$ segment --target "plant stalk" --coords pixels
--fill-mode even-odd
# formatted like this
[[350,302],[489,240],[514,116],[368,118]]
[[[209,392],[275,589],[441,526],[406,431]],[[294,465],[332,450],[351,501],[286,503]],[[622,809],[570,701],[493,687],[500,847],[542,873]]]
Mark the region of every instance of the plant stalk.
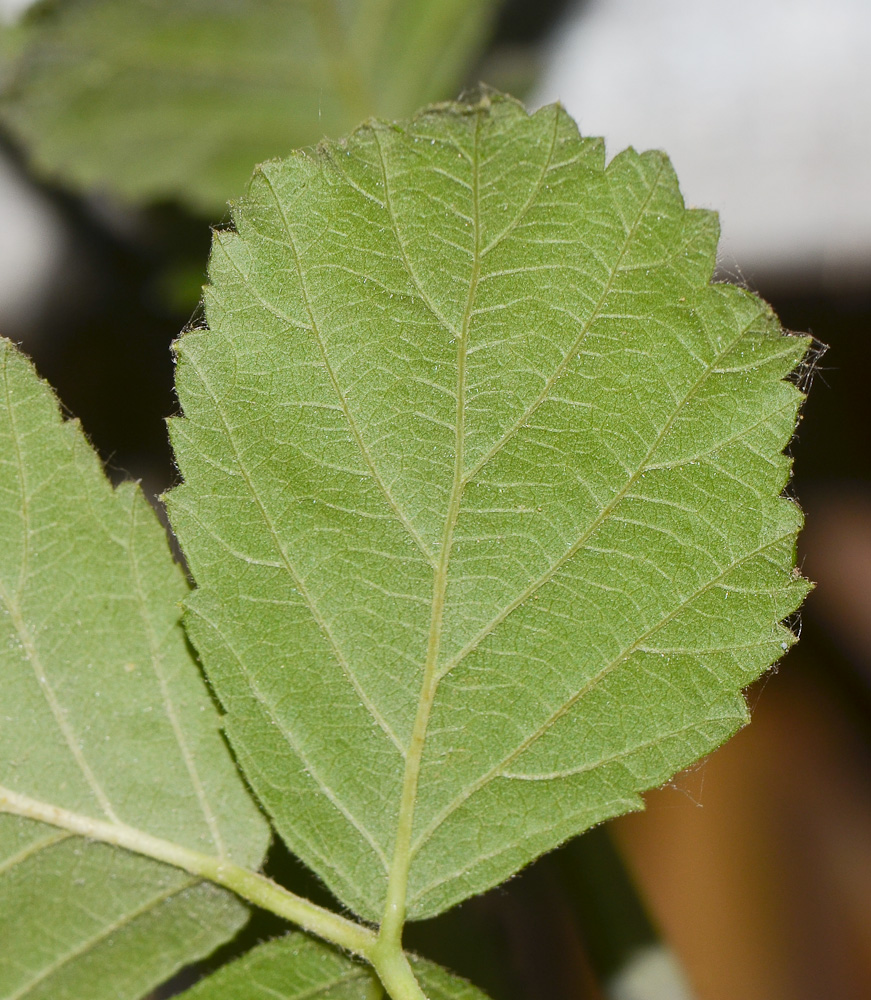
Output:
[[376,946],[368,957],[388,994],[392,1000],[427,1000],[404,951],[387,941],[381,941],[380,946]]

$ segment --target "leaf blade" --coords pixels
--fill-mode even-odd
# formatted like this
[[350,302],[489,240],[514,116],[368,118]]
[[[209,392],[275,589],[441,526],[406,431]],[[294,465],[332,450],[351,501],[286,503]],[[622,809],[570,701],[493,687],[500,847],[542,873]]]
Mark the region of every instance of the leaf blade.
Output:
[[[627,151],[605,166],[601,142],[579,138],[573,122],[557,107],[531,115],[498,94],[477,104],[430,108],[408,123],[364,126],[345,141],[260,169],[234,218],[237,232],[216,239],[206,303],[208,328],[180,340],[178,390],[185,417],[170,426],[185,484],[170,496],[170,512],[200,588],[190,602],[190,631],[228,713],[229,733],[243,767],[282,835],[348,905],[378,920],[396,857],[407,870],[409,917],[428,917],[500,880],[568,836],[640,803],[639,794],[718,745],[746,719],[740,691],[792,641],[780,624],[807,589],[790,574],[800,513],[780,496],[790,471],[783,455],[802,395],[783,380],[802,359],[807,342],[784,336],[767,306],[739,289],[710,285],[718,228],[711,214],[686,210],[666,157]],[[282,799],[305,794],[308,815],[293,815]],[[253,601],[261,613],[255,630],[242,610]]]
[[[383,994],[372,972],[330,948],[301,934],[292,934],[257,946],[240,959],[228,964],[183,994],[185,1000],[310,1000],[376,1000]],[[430,962],[414,959],[412,964],[430,1000],[485,1000],[484,994],[465,981]]]
[[[7,1000],[75,1000],[84,995],[137,998],[188,963],[206,955],[230,937],[246,922],[246,909],[229,894],[178,871],[134,855],[71,838],[55,849],[32,854],[19,868],[5,868],[0,883],[0,929],[4,936],[4,951],[0,964],[0,994]],[[38,907],[31,905],[36,884],[44,894]],[[73,901],[74,919],[70,920],[71,880],[78,886]],[[3,828],[13,821],[23,825],[28,821],[2,816]]]
[[[218,719],[179,625],[179,604],[188,587],[168,550],[163,532],[138,489],[129,483],[113,491],[76,422],[63,422],[50,390],[7,340],[0,345],[0,495],[0,620],[5,707],[0,732],[0,783],[5,789],[114,824],[121,822],[207,852],[259,864],[268,833],[238,776],[220,736]],[[88,977],[101,980],[99,996],[135,996],[230,937],[246,920],[246,909],[229,895],[146,859],[70,840],[23,816],[1,815],[0,824],[0,891],[4,895],[0,996],[74,995]],[[136,954],[139,960],[127,970],[111,966],[111,955]],[[34,895],[34,886],[51,890],[51,900]],[[214,906],[214,922],[206,921],[207,904]],[[50,910],[53,935],[44,933]]]

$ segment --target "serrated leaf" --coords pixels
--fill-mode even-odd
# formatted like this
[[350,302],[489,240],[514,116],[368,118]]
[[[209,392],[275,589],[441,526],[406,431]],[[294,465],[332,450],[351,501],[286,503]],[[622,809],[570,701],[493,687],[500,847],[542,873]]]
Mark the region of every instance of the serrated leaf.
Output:
[[495,0],[248,0],[244,3],[210,0],[61,0],[38,8],[2,109],[5,122],[27,147],[38,169],[70,185],[110,189],[131,200],[178,199],[200,212],[223,215],[227,199],[240,193],[254,163],[318,141],[325,135],[339,136],[369,115],[404,116],[426,101],[454,96],[485,33]]
[[[347,958],[340,953],[301,934],[292,934],[254,948],[241,958],[225,966],[183,994],[183,1000],[380,1000],[384,993],[370,969]],[[471,984],[430,962],[412,959],[413,968],[429,1000],[486,1000],[485,995]]]
[[802,394],[784,379],[803,357],[807,340],[784,335],[767,305],[741,288],[710,284],[718,232],[715,215],[686,210],[666,156],[627,150],[605,167],[602,141],[582,138],[564,111],[551,106],[530,117],[511,99],[496,98],[429,109],[407,124],[367,124],[345,141],[262,166],[234,215],[235,233],[216,233],[206,303],[207,330],[191,331],[178,342],[178,392],[185,416],[170,428],[185,483],[170,496],[171,518],[198,583],[187,625],[228,714],[227,731],[245,773],[288,844],[360,915],[377,921],[387,900],[413,918],[428,917],[503,880],[539,854],[608,817],[642,807],[639,795],[722,743],[747,719],[741,689],[783,653],[792,637],[780,624],[807,590],[792,572],[800,511],[781,494],[791,465],[781,452],[792,432]]
[[[76,421],[63,422],[51,391],[7,340],[0,343],[0,800],[10,792],[89,818],[126,825],[204,852],[257,866],[266,847],[267,830],[239,777],[219,731],[219,719],[179,625],[180,604],[189,587],[170,554],[162,528],[135,483],[112,489]],[[246,922],[247,909],[228,893],[163,864],[105,845],[93,844],[36,821],[22,808],[19,815],[0,815],[0,998],[61,1000],[138,998],[181,966],[210,952]]]

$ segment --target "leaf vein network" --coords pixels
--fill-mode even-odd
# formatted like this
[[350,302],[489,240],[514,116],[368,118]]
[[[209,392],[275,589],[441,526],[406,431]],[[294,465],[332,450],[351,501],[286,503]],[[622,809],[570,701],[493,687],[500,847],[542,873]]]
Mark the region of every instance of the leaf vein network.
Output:
[[[119,822],[108,796],[86,758],[78,738],[64,711],[42,663],[36,643],[19,606],[18,599],[9,593],[4,582],[0,579],[0,598],[5,604],[27,660],[31,665],[36,681],[71,755],[107,818],[113,822]],[[15,453],[17,464],[18,478],[22,493],[22,531],[26,538],[31,533],[29,498],[26,485],[27,481],[26,465],[17,442],[19,437],[9,386],[8,363],[11,348],[7,347],[3,351],[2,371],[7,404],[13,436],[16,442]],[[18,586],[25,585],[23,579]]]
[[[510,777],[503,774],[505,768],[540,738],[583,697],[588,694],[617,667],[641,647],[644,642],[670,622],[700,597],[712,589],[721,585],[731,572],[760,555],[775,547],[786,538],[792,537],[792,533],[788,532],[781,536],[767,541],[755,549],[743,554],[723,568],[714,579],[709,580],[686,597],[668,613],[638,637],[592,677],[570,698],[563,703],[513,750],[474,782],[461,791],[438,815],[418,837],[411,848],[412,857],[417,854],[437,829],[465,802],[490,781],[498,777]],[[705,652],[719,652],[719,647],[706,647]]]
[[290,576],[329,645],[338,664],[372,718],[385,733],[402,756],[406,753],[401,742],[360,684],[347,662],[333,633],[285,548],[271,517],[265,507],[259,491],[255,488],[236,441],[234,432],[219,399],[202,370],[193,359],[189,358],[190,363],[211,400],[223,426],[227,441],[231,448],[238,467],[276,551],[280,557],[284,568]]
[[[387,870],[387,860],[383,850],[372,833],[368,829],[344,804],[309,759],[305,752],[292,738],[292,733],[284,727],[276,716],[270,703],[263,695],[256,677],[248,667],[245,660],[225,638],[224,643],[247,681],[250,691],[281,737],[288,745],[292,753],[299,758],[306,771],[337,810],[365,840],[379,859],[385,871]],[[349,884],[353,884],[353,880],[347,871],[343,871],[333,860],[328,861],[323,852],[313,841],[307,840],[309,850],[321,859],[323,863],[341,874]],[[218,633],[218,626],[198,607],[192,611]]]
[[[74,835],[65,831],[54,830],[40,839],[30,843],[17,852],[0,862],[0,876],[4,875],[19,865],[24,863],[31,858],[61,842],[70,838]],[[5,790],[0,785],[0,797]]]
[[627,233],[621,250],[598,301],[567,352],[548,378],[535,398],[489,450],[480,458],[464,477],[466,483],[472,480],[514,437],[548,397],[553,386],[565,370],[573,357],[577,354],[583,341],[594,323],[611,290],[617,275],[620,262],[626,254],[654,195],[664,169],[662,165],[652,182],[647,197],[642,203],[632,226]]
[[647,464],[666,437],[683,409],[714,370],[716,361],[730,351],[747,334],[749,323],[708,362],[684,395],[656,436],[645,455],[624,485],[603,508],[573,545],[542,574],[488,623],[453,657],[442,667],[439,676],[443,676],[456,667],[467,655],[475,650],[485,638],[515,610],[555,576],[560,568],[577,554],[594,533],[611,514],[615,508],[647,470]]
[[12,993],[7,995],[3,1000],[22,1000],[30,994],[41,984],[70,963],[88,953],[109,939],[115,933],[153,909],[182,894],[202,880],[195,878],[186,878],[181,884],[161,892],[134,909],[127,911],[116,920],[103,926],[99,932],[45,966],[34,976]]
[[[379,472],[372,456],[367,448],[329,359],[319,325],[312,308],[298,251],[288,217],[268,175],[263,171],[262,176],[269,190],[287,235],[287,246],[292,254],[298,282],[310,323],[307,329],[314,337],[326,372],[357,447],[374,481],[382,493],[389,506],[430,565],[434,565],[434,560],[423,540],[393,495]],[[274,315],[289,322],[293,322],[280,311],[271,306]]]
[[163,656],[149,611],[149,604],[143,589],[135,545],[137,512],[139,496],[134,496],[134,501],[130,506],[130,516],[129,535],[126,547],[130,569],[130,574],[142,624],[149,650],[151,666],[157,681],[163,708],[182,756],[185,767],[196,795],[197,801],[206,823],[213,843],[219,857],[226,857],[226,849],[217,819],[209,801],[192,752],[172,700],[163,667]]

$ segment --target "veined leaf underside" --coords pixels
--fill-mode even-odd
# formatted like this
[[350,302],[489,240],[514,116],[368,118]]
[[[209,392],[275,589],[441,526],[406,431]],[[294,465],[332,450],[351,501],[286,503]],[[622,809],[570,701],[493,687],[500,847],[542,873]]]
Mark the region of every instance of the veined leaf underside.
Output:
[[[190,629],[228,713],[228,730],[243,768],[289,844],[357,911],[377,920],[386,898],[423,917],[495,882],[573,833],[638,803],[638,794],[723,741],[745,718],[740,689],[777,657],[790,636],[779,625],[805,590],[790,574],[798,511],[780,495],[790,467],[783,455],[801,396],[782,380],[800,360],[806,342],[782,335],[767,306],[740,289],[709,285],[718,228],[710,214],[685,210],[665,156],[626,151],[605,167],[600,142],[581,139],[560,108],[531,115],[497,97],[475,106],[439,106],[404,126],[369,125],[339,144],[263,167],[235,215],[237,231],[216,238],[207,303],[208,331],[191,332],[179,342],[179,390],[185,416],[171,427],[185,482],[171,497],[172,515],[200,588],[191,603]],[[306,801],[301,813],[281,804],[289,793]]]
[[180,601],[189,588],[169,551],[163,530],[135,484],[111,487],[76,421],[64,421],[51,391],[11,343],[0,340],[0,662],[4,708],[0,722],[0,958],[0,994],[5,1000],[90,994],[96,999],[139,996],[232,936],[246,919],[248,910],[231,894],[158,862],[74,837],[36,819],[100,822],[127,835],[161,837],[218,858],[260,864],[268,832],[235,769],[218,730],[217,715],[180,627]]
[[[373,974],[365,966],[355,963],[347,957],[301,934],[295,933],[259,945],[183,994],[183,1000],[309,1000],[379,1000],[384,994]],[[469,983],[429,962],[413,958],[413,967],[429,1000],[486,1000],[485,995]]]

